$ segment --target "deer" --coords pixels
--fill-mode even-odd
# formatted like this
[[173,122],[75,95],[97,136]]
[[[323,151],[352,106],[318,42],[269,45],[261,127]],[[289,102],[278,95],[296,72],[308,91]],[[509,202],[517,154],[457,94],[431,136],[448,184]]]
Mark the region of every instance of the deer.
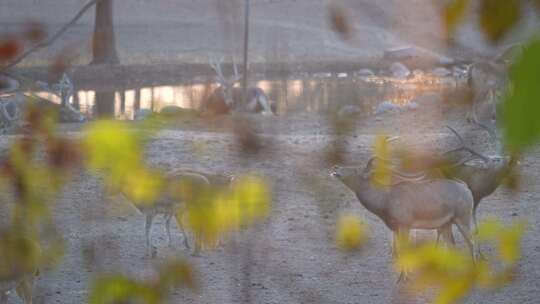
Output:
[[[499,186],[511,171],[511,168],[519,162],[513,157],[503,155],[500,142],[495,131],[480,123],[476,124],[486,130],[495,142],[497,147],[497,154],[487,156],[477,151],[466,144],[463,138],[455,129],[450,126],[446,126],[455,136],[458,139],[460,146],[456,148],[443,152],[442,155],[428,157],[424,162],[426,166],[420,167],[418,172],[410,173],[405,173],[396,169],[392,169],[393,176],[396,180],[405,181],[411,181],[428,180],[438,178],[442,178],[457,179],[463,181],[469,188],[473,196],[474,203],[472,217],[475,228],[477,228],[477,209],[482,199],[492,194]],[[464,151],[470,153],[471,157],[464,157],[456,159],[448,156],[458,151]],[[475,160],[479,160],[483,165],[470,164]],[[383,160],[395,166],[392,160],[385,159]]]
[[487,122],[491,124],[496,120],[496,111],[497,103],[500,98],[500,94],[506,83],[506,66],[503,64],[491,62],[477,62],[479,63],[474,63],[469,67],[467,84],[472,92],[472,101],[466,116],[467,121],[474,123],[483,123]]
[[[380,185],[371,178],[373,163],[377,158],[371,157],[364,168],[356,167],[347,167],[333,166],[330,175],[338,179],[355,194],[360,203],[370,212],[377,216],[393,232],[393,252],[397,254],[396,246],[399,235],[408,238],[410,229],[435,229],[449,241],[453,243],[452,225],[456,226],[465,240],[473,260],[475,262],[475,242],[471,235],[471,219],[473,207],[473,196],[466,184],[458,180],[440,178],[415,181],[403,181],[390,185]],[[405,274],[401,272],[398,283]]]
[[497,155],[486,156],[476,151],[470,147],[466,146],[464,139],[456,130],[449,126],[447,127],[457,138],[462,147],[445,152],[446,154],[463,149],[475,155],[484,163],[484,167],[469,165],[467,161],[455,166],[450,174],[452,178],[457,178],[465,182],[471,191],[474,201],[472,218],[476,229],[478,226],[476,214],[477,209],[482,199],[492,194],[499,186],[511,171],[511,168],[519,162],[512,156],[505,156],[501,153],[502,149],[498,139],[497,140],[496,132],[486,126],[478,124],[487,131],[496,142],[497,150]]
[[[148,204],[138,204],[127,199],[126,195],[121,193],[124,198],[128,200],[137,211],[145,216],[145,236],[147,252],[147,256],[154,257],[156,253],[151,241],[151,232],[154,218],[158,215],[163,215],[165,219],[165,230],[168,240],[168,246],[172,246],[172,237],[170,229],[171,220],[175,218],[178,227],[183,236],[183,244],[187,249],[191,249],[182,221],[177,219],[183,216],[176,217],[178,213],[182,213],[185,209],[185,203],[188,198],[180,191],[176,191],[178,187],[187,185],[190,189],[201,190],[208,186],[228,186],[233,179],[232,176],[216,174],[210,174],[188,170],[182,170],[174,173],[167,177],[166,184],[164,191],[157,200]],[[200,248],[196,245],[193,255],[199,255]]]
[[[395,170],[392,172],[398,180],[418,180],[436,177],[441,177],[458,179],[466,183],[472,194],[474,203],[472,217],[475,230],[478,228],[477,213],[478,206],[483,199],[494,193],[504,180],[510,173],[512,168],[520,162],[514,156],[504,156],[501,141],[498,137],[495,129],[479,122],[472,122],[477,126],[486,131],[495,142],[496,148],[496,154],[487,156],[466,145],[462,136],[452,127],[446,126],[455,136],[460,143],[459,147],[445,152],[440,156],[435,157],[436,161],[429,161],[430,168],[423,168],[425,171],[414,174],[404,174]],[[447,156],[452,153],[457,152],[462,150],[472,154],[472,157],[460,159],[452,163]],[[477,158],[484,165],[471,164],[469,163]],[[441,236],[439,232],[437,239]]]
[[67,73],[63,73],[61,78],[57,82],[50,85],[48,83],[41,81],[37,81],[35,85],[37,89],[43,90],[53,94],[60,98],[60,107],[58,107],[59,114],[59,118],[61,122],[85,122],[88,118],[78,110],[74,108],[70,102],[71,97],[76,94],[73,83],[70,79]]
[[474,123],[487,123],[491,125],[495,125],[497,104],[501,100],[501,96],[508,84],[508,70],[514,59],[522,51],[522,46],[518,44],[514,44],[507,47],[501,52],[494,59],[475,62],[470,65],[468,71],[467,84],[472,93],[472,99],[471,106],[467,113],[466,117],[467,121]]
[[241,112],[260,113],[264,115],[276,115],[276,106],[275,102],[271,101],[263,90],[258,87],[247,87],[245,102],[243,99],[243,88],[235,87],[235,83],[243,77],[238,73],[238,69],[236,64],[233,59],[233,66],[234,76],[228,79],[223,75],[221,64],[222,60],[218,60],[213,57],[210,60],[210,66],[215,71],[219,85],[208,97],[204,99],[202,106],[203,113],[214,115],[228,114],[232,112]]

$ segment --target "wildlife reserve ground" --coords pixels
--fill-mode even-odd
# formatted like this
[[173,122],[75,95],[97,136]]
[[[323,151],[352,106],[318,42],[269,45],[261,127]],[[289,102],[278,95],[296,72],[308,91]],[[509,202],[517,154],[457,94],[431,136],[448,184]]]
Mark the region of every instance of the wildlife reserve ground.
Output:
[[[56,206],[56,217],[66,241],[65,259],[56,270],[42,272],[36,283],[35,303],[84,303],[89,282],[97,272],[120,271],[142,277],[151,275],[154,264],[168,255],[185,255],[195,265],[201,285],[198,293],[180,290],[174,293],[171,303],[241,303],[247,249],[251,249],[250,276],[250,296],[255,303],[422,303],[426,300],[403,299],[395,282],[396,276],[390,265],[390,233],[380,220],[365,210],[348,190],[328,174],[328,167],[321,161],[323,152],[334,139],[324,117],[310,114],[297,114],[283,117],[249,117],[257,120],[263,149],[257,156],[247,157],[239,152],[232,133],[216,127],[197,128],[185,127],[164,129],[148,143],[147,158],[149,163],[164,170],[193,169],[209,172],[256,172],[268,180],[273,189],[272,214],[266,222],[225,242],[216,250],[203,253],[201,257],[191,257],[181,243],[182,235],[175,229],[173,235],[173,248],[168,248],[162,218],[158,217],[153,229],[154,242],[158,252],[156,260],[145,257],[143,217],[121,201],[109,201],[99,178],[84,172],[75,173]],[[539,199],[538,186],[539,159],[536,152],[525,157],[521,163],[522,183],[516,193],[502,187],[480,205],[478,218],[496,217],[508,222],[521,218],[527,220],[528,228],[522,244],[523,254],[514,283],[494,293],[474,293],[466,303],[536,303],[540,286]],[[454,125],[477,148],[488,146],[487,137],[482,130],[466,127],[460,109],[450,110],[446,104],[427,106],[413,113],[390,115],[381,120],[371,118],[359,119],[354,135],[346,138],[348,163],[363,165],[371,153],[374,136],[382,132],[393,135],[400,135],[403,141],[411,140],[430,147],[449,147],[458,144],[443,125]],[[369,240],[361,251],[351,256],[337,250],[334,241],[334,227],[337,214],[349,210],[360,216],[369,226]],[[80,126],[68,125],[62,128],[71,136],[80,136]],[[2,146],[4,150],[15,136],[1,136]],[[434,237],[434,233],[421,233],[422,237]],[[201,143],[205,149],[196,148],[194,143]],[[230,118],[221,121],[225,126]],[[438,115],[442,120],[433,121]]]
[[[255,173],[265,178],[272,190],[272,209],[268,219],[245,231],[227,238],[215,249],[194,257],[182,244],[183,235],[174,225],[172,246],[168,247],[163,216],[156,217],[152,232],[157,254],[153,259],[145,255],[144,217],[125,201],[108,195],[101,177],[81,168],[75,171],[54,206],[54,217],[65,243],[64,258],[55,269],[42,269],[36,280],[33,303],[86,303],[92,282],[100,273],[125,273],[138,278],[148,278],[155,274],[155,266],[170,256],[185,256],[194,267],[200,287],[197,291],[178,289],[171,294],[170,303],[266,303],[270,304],[303,303],[377,304],[382,303],[427,303],[426,298],[408,296],[396,282],[397,274],[392,268],[391,233],[381,220],[362,207],[352,192],[329,174],[331,164],[325,161],[326,152],[338,142],[345,143],[345,164],[363,166],[372,155],[374,138],[381,134],[400,137],[397,144],[406,144],[435,153],[456,147],[458,142],[445,126],[454,126],[470,145],[486,154],[495,154],[495,146],[486,132],[466,122],[466,107],[458,100],[440,98],[441,92],[429,95],[413,110],[374,115],[362,113],[354,119],[354,132],[339,137],[325,114],[314,111],[293,110],[274,116],[239,114],[219,117],[209,122],[200,118],[166,126],[151,138],[145,150],[147,163],[166,172],[188,169],[211,173]],[[435,31],[437,22],[427,0],[341,1],[349,7],[356,34],[350,43],[344,43],[329,28],[325,9],[327,0],[254,0],[251,60],[261,65],[300,63],[304,61],[359,64],[380,57],[385,49],[413,44],[441,53],[445,46]],[[233,49],[240,59],[240,46],[230,41],[240,39],[241,22],[222,32],[235,36],[229,39],[220,33],[223,25],[214,5],[204,5],[205,1],[141,0],[116,0],[115,15],[118,53],[123,66],[137,66],[136,79],[145,77],[144,66],[208,63],[205,49],[217,53]],[[474,292],[463,303],[535,304],[540,302],[540,152],[538,147],[523,156],[519,165],[519,185],[516,190],[502,186],[481,202],[478,211],[479,222],[492,216],[506,223],[525,220],[528,227],[521,243],[522,253],[513,283],[495,291]],[[82,19],[55,44],[36,53],[21,63],[19,73],[32,80],[44,80],[48,71],[46,67],[61,51],[73,55],[75,86],[87,90],[87,83],[98,83],[106,77],[87,65],[91,58],[90,42],[94,15],[90,14]],[[38,1],[0,0],[0,34],[9,32],[28,20],[41,20],[51,32],[63,25],[85,1]],[[369,228],[368,240],[358,252],[347,254],[337,249],[334,236],[336,219],[342,212],[351,212],[361,218]],[[238,116],[252,124],[261,147],[258,153],[248,155],[240,150],[232,124]],[[464,48],[444,53],[453,58],[469,52],[472,58],[487,47],[475,44],[479,33],[471,30],[463,35]],[[87,123],[60,124],[59,132],[74,138],[82,137]],[[0,155],[5,155],[18,134],[0,135]],[[435,232],[418,232],[416,238],[435,238]],[[12,291],[9,303],[23,303]],[[484,253],[494,253],[494,248],[482,247]],[[465,248],[463,240],[458,237],[458,246]],[[184,80],[191,77],[179,71]]]

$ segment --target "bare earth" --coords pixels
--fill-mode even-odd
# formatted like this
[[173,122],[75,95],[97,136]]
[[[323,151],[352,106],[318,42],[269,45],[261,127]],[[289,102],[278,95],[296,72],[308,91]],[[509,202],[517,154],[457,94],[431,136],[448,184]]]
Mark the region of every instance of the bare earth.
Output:
[[[321,161],[323,152],[336,138],[324,117],[313,114],[295,114],[275,117],[250,117],[256,124],[265,148],[257,157],[247,157],[239,152],[233,134],[225,128],[196,126],[174,127],[160,132],[150,143],[147,150],[147,162],[168,172],[183,169],[233,173],[254,172],[265,177],[273,188],[273,212],[266,222],[226,242],[216,250],[193,258],[181,244],[182,234],[174,229],[174,247],[167,248],[164,221],[159,217],[154,227],[154,242],[158,251],[157,259],[145,258],[143,218],[125,203],[109,201],[99,177],[82,171],[76,172],[56,206],[56,217],[66,241],[66,256],[57,269],[43,271],[37,281],[34,303],[86,303],[89,286],[98,273],[120,271],[142,278],[151,276],[154,265],[168,255],[185,255],[198,271],[202,288],[196,293],[183,290],[174,291],[170,303],[248,303],[248,297],[241,289],[247,283],[251,303],[426,303],[425,299],[405,299],[400,296],[395,273],[391,270],[390,234],[384,224],[361,206],[351,192],[328,175],[328,165]],[[379,57],[386,48],[414,44],[445,53],[439,33],[440,20],[430,17],[435,9],[425,0],[343,1],[350,9],[356,31],[354,41],[345,43],[329,30],[326,18],[326,0],[253,0],[253,62],[293,62],[325,60],[366,60]],[[237,24],[218,18],[216,1],[132,0],[116,2],[118,51],[124,64],[184,63],[206,62],[208,53],[226,53],[233,48],[239,57],[239,30],[226,31],[226,24],[240,29],[241,12],[232,13]],[[465,303],[538,303],[540,296],[540,230],[539,185],[540,159],[537,148],[521,161],[522,184],[518,192],[513,192],[502,187],[482,202],[479,208],[479,219],[495,217],[507,222],[524,218],[528,224],[516,281],[509,286],[492,293],[474,293]],[[475,147],[488,153],[494,150],[485,133],[466,124],[462,108],[434,102],[411,112],[359,118],[354,134],[347,138],[347,163],[363,165],[370,155],[374,136],[381,133],[401,135],[404,141],[422,147],[441,149],[457,144],[443,125],[449,124],[457,127]],[[28,0],[0,0],[0,34],[16,30],[28,19],[42,20],[51,31],[67,21],[86,1]],[[76,64],[88,64],[93,13],[83,19],[54,46],[37,53],[24,62],[22,66],[46,66],[59,51],[66,49],[77,54]],[[352,211],[366,221],[372,233],[363,251],[346,256],[335,248],[333,236],[336,217],[342,211]],[[482,49],[485,45],[475,45],[479,34],[472,29],[462,37],[469,48]],[[66,125],[61,128],[71,136],[81,136],[81,125]],[[0,139],[0,150],[5,151],[15,135],[2,135]],[[194,153],[201,142],[206,149],[203,154]],[[21,303],[13,293],[9,303]]]
[[[66,257],[57,269],[43,272],[37,282],[36,303],[84,303],[92,277],[101,272],[121,271],[142,278],[151,276],[154,264],[170,254],[187,256],[199,273],[201,288],[198,293],[181,290],[174,292],[171,303],[242,303],[247,301],[241,286],[248,283],[252,303],[404,303],[422,303],[426,300],[403,299],[395,282],[396,276],[390,266],[390,235],[383,223],[363,208],[349,191],[328,175],[328,168],[321,160],[323,151],[334,138],[323,117],[299,114],[282,117],[250,117],[257,122],[265,149],[256,157],[249,158],[239,152],[232,133],[201,129],[196,131],[176,128],[163,130],[150,143],[147,150],[148,162],[168,172],[180,169],[195,169],[210,172],[226,171],[231,173],[256,172],[269,180],[273,190],[273,213],[266,222],[226,242],[215,251],[203,253],[202,257],[191,257],[181,244],[182,236],[178,230],[174,230],[174,247],[168,249],[162,219],[154,227],[154,241],[158,251],[157,260],[145,258],[143,216],[134,212],[126,203],[108,201],[98,177],[82,172],[76,173],[58,203],[56,216],[67,243]],[[502,187],[484,201],[479,208],[479,218],[495,217],[507,222],[524,218],[529,224],[523,243],[523,257],[520,262],[517,280],[509,286],[494,293],[475,293],[466,303],[537,303],[540,280],[539,210],[537,203],[539,196],[537,179],[540,165],[537,151],[526,156],[521,163],[523,182],[519,191],[514,193]],[[461,110],[450,111],[447,106],[441,104],[405,114],[387,114],[381,121],[370,118],[359,120],[354,136],[348,137],[348,164],[363,164],[370,155],[374,135],[382,132],[401,135],[404,142],[414,142],[417,146],[442,148],[456,145],[455,141],[442,125],[465,126]],[[361,252],[348,256],[335,249],[333,234],[336,217],[342,211],[352,211],[366,221],[371,231],[370,240]],[[459,128],[476,147],[488,152],[494,147],[487,142],[484,132],[467,127]],[[63,127],[70,135],[79,136],[79,126],[68,125]],[[194,143],[203,143],[207,148],[203,154],[194,153]],[[14,136],[2,136],[0,140],[4,149]],[[248,260],[248,247],[252,254]],[[250,273],[249,282],[244,276]],[[439,117],[435,123],[432,117]],[[94,253],[92,260],[89,251]]]

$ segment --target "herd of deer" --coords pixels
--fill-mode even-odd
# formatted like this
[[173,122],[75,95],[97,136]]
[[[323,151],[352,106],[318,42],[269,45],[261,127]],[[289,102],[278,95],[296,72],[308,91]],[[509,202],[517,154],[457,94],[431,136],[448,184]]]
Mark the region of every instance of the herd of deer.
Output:
[[[487,131],[494,140],[497,148],[497,156],[486,156],[467,146],[457,131],[450,127],[450,131],[458,138],[461,146],[427,160],[419,161],[427,164],[414,174],[401,171],[392,159],[384,159],[376,156],[369,159],[365,168],[334,166],[329,174],[338,179],[350,189],[365,208],[382,220],[392,232],[394,237],[393,248],[395,255],[397,236],[407,238],[411,229],[420,229],[437,230],[437,242],[441,236],[451,244],[456,244],[451,227],[456,226],[468,247],[474,262],[481,253],[474,242],[472,226],[477,227],[476,210],[482,199],[492,194],[507,176],[518,162],[514,157],[503,155],[502,146],[497,137],[496,126],[496,109],[500,94],[507,82],[508,56],[515,55],[516,49],[510,49],[494,61],[471,64],[469,68],[468,84],[472,92],[472,103],[467,115],[467,120]],[[389,184],[378,184],[374,177],[374,162],[383,162],[394,182]],[[467,151],[471,156],[464,158],[450,158],[449,155],[459,151]],[[483,166],[474,165],[469,162],[479,159]],[[398,281],[404,276],[402,272]]]
[[203,113],[212,115],[219,114],[227,114],[231,112],[241,112],[260,113],[264,115],[271,115],[276,114],[276,103],[268,98],[264,91],[260,88],[255,86],[247,86],[245,93],[245,98],[243,88],[234,86],[242,77],[238,72],[237,66],[234,60],[232,61],[234,76],[230,78],[225,77],[222,70],[221,60],[211,57],[210,61],[210,65],[216,74],[219,87],[215,89],[209,97],[204,99],[201,109]]
[[[330,174],[337,178],[353,191],[360,202],[366,209],[380,218],[394,234],[394,241],[398,235],[407,237],[411,229],[434,229],[447,241],[454,244],[454,239],[451,226],[455,225],[469,247],[472,258],[476,259],[474,240],[471,236],[473,223],[477,227],[476,216],[476,210],[481,200],[494,192],[515,164],[515,160],[511,157],[507,157],[499,155],[488,157],[466,146],[462,138],[454,129],[450,128],[460,141],[461,147],[443,153],[440,157],[440,161],[428,161],[434,165],[414,174],[403,172],[390,160],[377,157],[372,157],[364,168],[334,166]],[[381,161],[390,167],[389,172],[394,182],[390,184],[379,184],[373,178],[373,163]],[[461,150],[469,152],[473,156],[452,161],[446,155]],[[479,166],[468,163],[475,159],[480,159],[485,165]]]
[[[463,139],[454,129],[450,128],[460,142],[460,147],[446,152],[435,158],[441,160],[449,160],[448,155],[460,151],[467,151],[472,156],[451,161],[430,161],[431,166],[413,174],[404,172],[395,166],[394,160],[371,157],[365,167],[351,167],[335,166],[330,173],[342,182],[353,192],[364,207],[382,220],[393,233],[395,238],[398,234],[407,236],[411,229],[426,229],[437,230],[438,234],[437,241],[441,237],[453,245],[455,243],[452,229],[455,225],[468,246],[473,260],[477,258],[479,251],[476,247],[472,235],[474,225],[476,228],[476,210],[481,200],[494,192],[516,162],[513,158],[502,155],[500,149],[497,156],[485,156],[466,145]],[[275,105],[259,87],[247,87],[247,98],[242,98],[243,91],[233,85],[240,79],[235,63],[233,64],[234,76],[231,80],[224,77],[220,64],[214,60],[211,65],[217,75],[220,85],[207,100],[203,106],[203,110],[215,114],[222,114],[237,111],[261,112],[265,114],[275,114]],[[469,120],[485,129],[497,140],[495,129],[489,127],[496,119],[495,104],[497,92],[504,80],[504,63],[474,63],[469,70],[469,84],[474,94],[472,105],[468,115]],[[185,208],[181,200],[174,198],[167,191],[152,206],[142,206],[133,204],[145,217],[145,231],[147,254],[153,257],[156,253],[151,241],[151,228],[156,215],[164,215],[166,232],[170,245],[172,241],[169,221]],[[0,279],[0,304],[7,303],[7,293],[14,288],[26,304],[32,304],[32,284],[37,268],[29,272],[12,277]],[[170,176],[169,183],[185,181],[202,185],[212,185],[227,186],[234,178],[226,175],[215,175],[192,171],[182,171]],[[374,165],[381,161],[389,166],[395,182],[389,185],[377,185],[372,178]],[[186,247],[191,248],[181,222],[177,220],[177,224],[184,237],[183,242]],[[479,159],[484,165],[480,167],[469,164],[472,159]],[[483,120],[486,115],[478,115],[479,112],[485,113],[488,108],[488,121]],[[196,241],[194,254],[200,252]]]

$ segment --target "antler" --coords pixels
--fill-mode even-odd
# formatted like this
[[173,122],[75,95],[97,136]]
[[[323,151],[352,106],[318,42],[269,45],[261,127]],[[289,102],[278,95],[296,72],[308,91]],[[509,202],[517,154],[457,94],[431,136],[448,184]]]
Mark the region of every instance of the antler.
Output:
[[219,60],[216,56],[210,56],[209,60],[209,64],[211,67],[216,73],[218,78],[218,81],[223,84],[227,83],[226,82],[226,79],[223,74],[221,66],[221,62],[223,61],[223,57],[222,56]]
[[241,79],[243,77],[239,74],[238,70],[237,65],[235,61],[234,56],[230,56],[232,57],[232,61],[234,74],[234,79],[233,77],[232,83],[233,83]]
[[447,151],[442,155],[446,155],[450,153],[462,150],[468,151],[470,153],[481,159],[485,162],[487,163],[489,160],[489,158],[471,148],[467,146],[466,145],[463,139],[456,130],[449,126],[446,126],[458,139],[460,141],[461,147]]

